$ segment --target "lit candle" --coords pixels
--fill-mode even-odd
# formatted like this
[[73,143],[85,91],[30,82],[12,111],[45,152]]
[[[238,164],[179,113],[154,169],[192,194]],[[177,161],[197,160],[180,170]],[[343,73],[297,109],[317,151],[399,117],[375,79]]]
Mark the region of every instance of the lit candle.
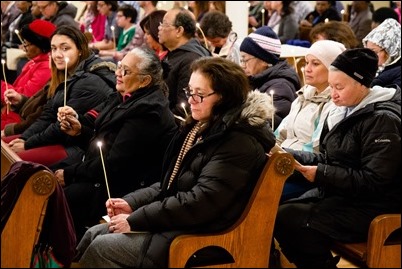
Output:
[[202,29],[201,28],[199,23],[196,23],[196,27],[200,30],[201,34],[202,34],[205,45],[206,48],[209,49],[208,46],[208,42],[204,33]]
[[117,48],[116,47],[116,43],[115,32],[115,28],[116,27],[112,26],[110,28],[112,32],[113,45],[113,49]]
[[329,19],[327,17],[324,21],[324,23],[328,23],[329,21]]
[[93,33],[93,30],[90,26],[88,30],[88,31],[91,35],[92,39],[92,43],[97,42],[97,41]]
[[186,117],[188,117],[188,114],[186,110],[186,106],[184,102],[182,102],[181,105],[185,113]]
[[22,45],[23,44],[25,43],[19,33],[19,30],[17,29],[14,31],[17,36],[19,39]]
[[[1,59],[2,66],[3,72],[3,76],[5,84],[6,90],[6,91],[8,90],[8,86],[6,77],[5,68],[5,63],[6,63],[4,59]],[[6,106],[6,114],[9,114],[9,103],[7,103]]]
[[265,24],[265,19],[264,12],[265,14],[265,10],[264,7],[261,11],[262,15],[262,26],[266,25]]
[[103,169],[105,180],[107,190],[108,198],[111,199],[108,183],[106,170],[104,162],[103,155],[101,147],[102,147],[102,143],[103,142],[99,141],[98,140],[97,145],[99,148],[101,160],[103,168]]
[[69,58],[67,57],[64,58],[65,62],[65,74],[64,89],[64,106],[66,106],[67,92],[67,75],[68,71],[67,67],[68,67]]
[[270,92],[272,99],[272,108],[273,106],[272,115],[272,128],[273,132],[275,130],[274,127],[274,118],[275,114],[274,103],[274,92],[272,89]]

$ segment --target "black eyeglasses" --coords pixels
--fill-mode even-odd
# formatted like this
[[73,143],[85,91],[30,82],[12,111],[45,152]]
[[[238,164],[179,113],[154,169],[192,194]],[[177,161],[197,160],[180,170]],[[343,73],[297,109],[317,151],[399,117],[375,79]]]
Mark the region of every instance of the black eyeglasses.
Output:
[[37,8],[41,11],[42,11],[48,7],[51,3],[49,3],[43,6],[41,6],[37,5]]
[[139,75],[144,75],[144,76],[147,74],[139,73],[138,73],[125,69],[120,61],[117,63],[117,67],[116,69],[120,71],[122,76],[130,75],[134,74]]
[[187,86],[189,87],[183,88],[183,90],[187,98],[189,98],[191,97],[194,101],[198,103],[202,103],[204,99],[205,98],[210,96],[216,93],[217,92],[213,92],[206,95],[202,95],[191,93],[193,92],[191,88],[191,87]]
[[32,45],[33,44],[27,43],[26,42],[22,44],[26,51],[28,48],[28,47]]

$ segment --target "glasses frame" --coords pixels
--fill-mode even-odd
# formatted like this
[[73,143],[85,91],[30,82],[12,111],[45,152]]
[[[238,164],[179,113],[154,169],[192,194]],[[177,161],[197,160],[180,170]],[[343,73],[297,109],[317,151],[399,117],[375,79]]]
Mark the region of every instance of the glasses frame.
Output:
[[138,73],[134,72],[130,70],[124,69],[122,64],[120,63],[122,62],[118,62],[116,66],[116,70],[120,71],[122,76],[124,77],[124,76],[136,74],[134,75],[144,76],[148,74]]
[[25,50],[29,50],[27,49],[32,45],[34,44],[30,43],[27,43],[24,41],[25,42],[21,45],[23,46]]
[[382,49],[376,50],[372,49],[372,51],[378,55],[383,51],[386,49]]
[[[194,102],[199,103],[203,103],[204,99],[217,93],[215,91],[206,95],[194,94],[191,93],[191,89],[188,85],[188,87],[183,88],[183,90],[188,100],[190,97],[192,98]],[[199,101],[198,99],[199,97]]]
[[240,61],[239,61],[241,65],[246,65],[248,61],[253,60],[251,59],[256,59],[256,57],[251,57],[247,59],[240,58]]
[[166,22],[159,22],[159,26],[162,28],[167,28],[172,26],[173,27],[177,28],[177,26],[173,24],[170,24]]
[[45,10],[51,3],[50,1],[49,3],[48,3],[42,7],[37,5],[37,8],[41,11]]

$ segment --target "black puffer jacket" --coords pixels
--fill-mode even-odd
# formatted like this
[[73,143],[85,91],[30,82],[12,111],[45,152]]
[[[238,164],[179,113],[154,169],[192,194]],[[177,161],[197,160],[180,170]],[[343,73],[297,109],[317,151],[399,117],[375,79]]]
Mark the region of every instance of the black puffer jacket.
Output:
[[[111,63],[104,62],[92,54],[90,57],[80,63],[75,72],[67,81],[67,105],[71,107],[79,114],[83,114],[104,101],[114,90],[116,81],[114,73],[115,65]],[[68,136],[61,131],[57,119],[58,108],[64,106],[64,81],[57,88],[53,97],[46,104],[41,115],[28,129],[23,132],[21,138],[25,140],[25,150],[41,146],[53,144],[64,144]]]
[[305,225],[329,235],[337,240],[350,241],[357,241],[366,239],[370,222],[377,215],[387,213],[401,213],[401,93],[400,89],[383,88],[376,85],[367,97],[346,118],[340,117],[336,121],[337,115],[344,115],[345,107],[339,107],[329,115],[321,137],[320,148],[320,154],[309,153],[300,151],[292,153],[302,164],[318,165],[315,181],[321,188],[323,197],[316,203],[306,221]]
[[193,146],[185,156],[172,186],[167,191],[167,184],[182,144],[187,132],[179,133],[173,140],[165,156],[164,178],[162,182],[126,195],[124,198],[135,211],[127,219],[132,229],[136,231],[149,231],[149,240],[143,247],[146,256],[156,264],[144,264],[139,259],[138,266],[144,267],[158,266],[163,268],[167,266],[168,249],[173,238],[178,234],[194,231],[205,232],[219,231],[233,224],[240,215],[246,204],[257,179],[266,160],[266,154],[273,146],[275,142],[275,137],[267,125],[267,120],[272,110],[269,97],[256,91],[249,95],[248,101],[242,109],[239,108],[226,114],[223,118],[205,130],[202,134],[202,139]]

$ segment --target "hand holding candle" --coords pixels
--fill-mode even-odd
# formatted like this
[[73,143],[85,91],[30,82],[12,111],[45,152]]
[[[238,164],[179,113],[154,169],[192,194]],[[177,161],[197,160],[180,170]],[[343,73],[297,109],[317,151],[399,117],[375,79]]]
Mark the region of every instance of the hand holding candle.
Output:
[[[5,60],[3,59],[1,59],[2,66],[3,72],[3,76],[5,84],[6,90],[7,92],[8,90],[8,85],[6,77],[5,68]],[[8,102],[6,104],[6,114],[9,114],[10,106]]]
[[63,58],[65,59],[65,74],[64,89],[64,106],[66,106],[67,92],[67,80],[68,66],[69,58],[67,57]]

